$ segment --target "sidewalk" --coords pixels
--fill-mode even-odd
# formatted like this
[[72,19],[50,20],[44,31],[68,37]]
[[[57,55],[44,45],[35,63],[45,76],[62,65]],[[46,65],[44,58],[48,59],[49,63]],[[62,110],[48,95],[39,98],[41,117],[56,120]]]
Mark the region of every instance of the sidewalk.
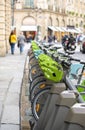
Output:
[[0,130],[20,130],[20,100],[21,89],[23,76],[25,61],[26,63],[27,53],[30,46],[30,44],[26,44],[24,49],[24,53],[21,55],[20,56],[19,48],[16,47],[15,54],[13,55],[12,56],[9,50],[9,53],[5,56],[7,57],[0,57]]

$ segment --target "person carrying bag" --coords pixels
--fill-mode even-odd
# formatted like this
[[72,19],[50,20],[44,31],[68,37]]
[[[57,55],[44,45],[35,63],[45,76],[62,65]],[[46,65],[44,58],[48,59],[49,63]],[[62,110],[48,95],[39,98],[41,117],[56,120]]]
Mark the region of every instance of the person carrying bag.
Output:
[[25,40],[26,42],[25,35],[24,37],[23,32],[20,32],[20,35],[18,37],[18,45],[17,45],[20,49],[20,54],[22,54],[24,50]]

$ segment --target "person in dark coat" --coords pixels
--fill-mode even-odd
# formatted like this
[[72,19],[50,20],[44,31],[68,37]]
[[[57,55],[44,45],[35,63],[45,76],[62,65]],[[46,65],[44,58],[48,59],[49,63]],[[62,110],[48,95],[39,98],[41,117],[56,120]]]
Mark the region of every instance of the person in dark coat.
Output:
[[50,34],[48,37],[48,43],[51,43],[53,40],[52,36]]

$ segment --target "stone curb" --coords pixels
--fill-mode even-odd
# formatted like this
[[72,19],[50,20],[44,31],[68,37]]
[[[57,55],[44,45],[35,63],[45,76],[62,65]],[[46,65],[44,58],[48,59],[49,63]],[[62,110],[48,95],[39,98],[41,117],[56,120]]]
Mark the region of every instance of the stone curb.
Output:
[[27,93],[28,85],[28,72],[29,74],[28,67],[28,59],[27,57],[24,69],[24,72],[22,84],[21,97],[21,111],[20,109],[21,113],[21,130],[31,130],[29,122],[29,117],[27,113],[26,115],[26,110],[27,112],[30,107],[30,101],[29,103],[28,95],[25,93]]

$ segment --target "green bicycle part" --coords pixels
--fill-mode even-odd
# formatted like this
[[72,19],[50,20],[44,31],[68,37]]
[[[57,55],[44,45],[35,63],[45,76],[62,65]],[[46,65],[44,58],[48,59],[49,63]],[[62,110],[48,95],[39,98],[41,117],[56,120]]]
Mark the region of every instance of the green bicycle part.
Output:
[[32,46],[32,50],[35,51],[33,50],[38,50],[41,49],[37,46]]
[[54,65],[46,66],[48,65],[44,66],[41,66],[41,70],[43,71],[45,77],[50,80],[56,82],[60,82],[62,80],[63,76],[63,70],[61,66],[57,65],[56,66]]
[[38,58],[39,63],[42,62],[47,61],[51,61],[49,62],[54,61],[51,57],[45,54],[40,54]]
[[38,56],[44,52],[40,49],[36,50],[34,50],[34,54],[36,58],[37,60],[38,58]]
[[57,62],[56,62],[52,60],[52,61],[49,59],[45,60],[39,62],[40,67],[43,66],[47,67],[52,66],[57,66]]
[[[85,92],[85,88],[78,86],[78,91],[81,92]],[[85,86],[85,80],[83,80],[81,84],[81,86]],[[82,95],[82,97],[84,100],[85,102],[85,95]]]
[[32,48],[32,50],[36,50],[40,49],[36,42],[34,41],[31,42]]
[[39,63],[40,67],[44,74],[46,78],[55,82],[60,82],[62,80],[63,76],[63,69],[61,65],[59,64],[57,63],[59,62],[54,61],[51,57],[45,54],[40,54],[38,58]]

